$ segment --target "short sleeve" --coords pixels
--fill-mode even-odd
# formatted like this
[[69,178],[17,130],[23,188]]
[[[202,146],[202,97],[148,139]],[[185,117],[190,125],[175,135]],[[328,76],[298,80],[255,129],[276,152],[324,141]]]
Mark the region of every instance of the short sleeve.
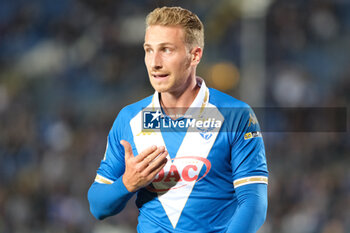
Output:
[[234,126],[234,133],[233,140],[231,144],[231,160],[233,183],[235,188],[244,185],[254,183],[268,183],[268,173],[265,153],[265,149],[261,131],[258,121],[253,111],[250,107],[239,109],[235,118],[237,122]]

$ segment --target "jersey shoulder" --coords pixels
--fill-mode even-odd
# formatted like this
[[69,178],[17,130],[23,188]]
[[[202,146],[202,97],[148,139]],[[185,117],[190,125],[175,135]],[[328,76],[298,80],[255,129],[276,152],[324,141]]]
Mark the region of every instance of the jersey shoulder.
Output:
[[241,108],[250,108],[250,106],[246,103],[231,96],[218,90],[212,88],[208,88],[209,90],[210,95],[209,96],[209,102],[217,107],[226,108],[224,107],[230,108],[228,107]]
[[209,103],[213,105],[218,109],[225,119],[225,126],[229,128],[233,132],[243,131],[241,129],[246,127],[246,123],[249,122],[250,118],[255,119],[255,115],[252,108],[248,104],[229,95],[215,89],[209,88],[210,93],[209,98]]

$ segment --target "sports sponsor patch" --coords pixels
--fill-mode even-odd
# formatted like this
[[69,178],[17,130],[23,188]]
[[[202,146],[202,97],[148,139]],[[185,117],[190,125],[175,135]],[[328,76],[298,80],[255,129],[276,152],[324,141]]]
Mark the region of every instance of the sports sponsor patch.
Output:
[[262,137],[262,135],[260,131],[255,131],[253,132],[249,132],[244,135],[244,139],[247,140],[252,138],[261,137]]

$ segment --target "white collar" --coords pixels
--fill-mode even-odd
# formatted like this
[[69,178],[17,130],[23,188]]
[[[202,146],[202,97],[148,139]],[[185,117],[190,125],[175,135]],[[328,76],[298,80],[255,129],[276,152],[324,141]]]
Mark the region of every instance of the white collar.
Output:
[[[186,112],[184,116],[186,118],[192,118],[196,117],[202,113],[209,100],[209,90],[206,85],[203,79],[199,77],[196,78],[197,84],[199,87],[200,85],[200,89],[196,97]],[[155,109],[160,109],[159,92],[155,91],[152,101],[152,108]]]

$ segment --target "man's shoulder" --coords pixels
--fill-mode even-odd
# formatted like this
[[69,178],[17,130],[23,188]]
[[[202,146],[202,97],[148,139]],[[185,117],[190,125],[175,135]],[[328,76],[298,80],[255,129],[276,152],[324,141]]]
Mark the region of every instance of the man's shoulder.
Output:
[[249,110],[250,106],[248,104],[229,95],[218,90],[211,88],[209,88],[210,95],[209,99],[209,103],[210,103],[217,107],[222,108],[248,108]]

